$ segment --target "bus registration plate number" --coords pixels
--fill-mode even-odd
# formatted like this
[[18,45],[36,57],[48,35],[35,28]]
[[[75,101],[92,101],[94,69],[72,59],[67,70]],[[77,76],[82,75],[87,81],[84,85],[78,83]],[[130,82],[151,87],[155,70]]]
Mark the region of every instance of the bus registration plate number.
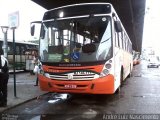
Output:
[[70,84],[68,85],[64,85],[65,88],[71,88],[72,89],[77,88],[77,85]]

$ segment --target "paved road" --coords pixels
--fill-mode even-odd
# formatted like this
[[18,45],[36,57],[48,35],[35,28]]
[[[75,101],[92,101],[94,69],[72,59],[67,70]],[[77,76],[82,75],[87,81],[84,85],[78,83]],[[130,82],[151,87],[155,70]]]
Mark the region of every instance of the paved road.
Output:
[[[160,114],[160,77],[160,68],[147,68],[147,64],[144,60],[140,65],[135,66],[133,72],[132,77],[127,79],[124,83],[119,94],[109,95],[83,95],[85,94],[77,95],[68,95],[66,99],[64,94],[64,99],[55,99],[55,97],[60,97],[52,94],[48,94],[38,99],[24,104],[13,109],[11,109],[5,112],[8,115],[12,114],[12,117],[17,117],[21,120],[39,120],[41,117],[41,120],[81,120],[85,119],[90,120],[109,119],[117,119],[117,117],[125,119],[145,118],[154,119],[160,119],[160,116],[154,114]],[[138,114],[145,114],[144,116],[132,116]],[[111,114],[115,115],[117,116],[111,116]],[[153,114],[149,116],[146,114]],[[122,115],[125,114],[125,116]]]

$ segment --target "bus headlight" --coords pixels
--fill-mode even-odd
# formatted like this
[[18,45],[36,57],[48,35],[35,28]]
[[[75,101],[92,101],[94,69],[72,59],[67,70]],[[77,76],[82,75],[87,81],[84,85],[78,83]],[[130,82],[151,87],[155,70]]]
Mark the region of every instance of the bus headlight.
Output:
[[100,75],[100,77],[104,77],[108,75],[109,74],[110,74],[112,67],[112,60],[111,59],[106,62]]
[[50,75],[47,73],[45,73],[44,76],[48,78],[50,78]]
[[41,65],[39,65],[39,74],[43,74],[44,76],[44,72],[43,69]]
[[107,69],[105,69],[101,72],[100,77],[104,77],[109,74],[109,70]]
[[39,74],[40,74],[44,75],[43,66],[42,68],[42,64],[39,60],[39,66],[38,64],[39,70]]
[[104,66],[108,69],[112,68],[111,67],[111,63],[110,65],[109,63]]
[[109,70],[105,69],[101,72],[105,75],[108,75],[109,74]]

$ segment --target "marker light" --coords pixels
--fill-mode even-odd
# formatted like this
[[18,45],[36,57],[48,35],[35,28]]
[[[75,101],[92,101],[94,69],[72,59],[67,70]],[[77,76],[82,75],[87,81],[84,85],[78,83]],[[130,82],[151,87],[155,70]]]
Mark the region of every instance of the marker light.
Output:
[[59,16],[60,18],[64,17],[64,12],[60,12]]

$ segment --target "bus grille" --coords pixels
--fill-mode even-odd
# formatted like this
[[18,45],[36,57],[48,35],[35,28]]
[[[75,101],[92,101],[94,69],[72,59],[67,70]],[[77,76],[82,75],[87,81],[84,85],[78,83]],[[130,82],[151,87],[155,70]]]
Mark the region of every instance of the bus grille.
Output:
[[84,74],[76,74],[68,73],[70,74],[66,74],[54,75],[51,74],[49,75],[51,79],[58,80],[92,80],[98,77],[99,75],[94,74],[96,73]]

